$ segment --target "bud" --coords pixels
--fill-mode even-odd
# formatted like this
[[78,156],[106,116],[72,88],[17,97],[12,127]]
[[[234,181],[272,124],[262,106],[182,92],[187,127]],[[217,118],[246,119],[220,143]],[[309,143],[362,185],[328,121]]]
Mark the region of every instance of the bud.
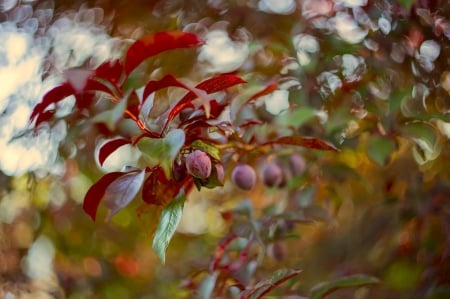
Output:
[[189,154],[186,158],[186,166],[188,173],[197,178],[203,179],[207,178],[211,175],[212,167],[212,163],[210,157],[204,152],[200,150],[196,150]]
[[236,166],[232,173],[232,181],[240,188],[244,190],[251,190],[254,186],[256,182],[256,174],[253,168],[250,166],[246,164],[241,164],[237,166]]

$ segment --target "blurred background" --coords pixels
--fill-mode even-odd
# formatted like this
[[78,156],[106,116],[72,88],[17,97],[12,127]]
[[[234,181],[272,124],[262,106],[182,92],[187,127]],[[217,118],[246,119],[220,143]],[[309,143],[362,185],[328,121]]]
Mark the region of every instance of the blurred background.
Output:
[[[66,1],[0,0],[0,216],[0,298],[196,298],[189,287],[190,279],[208,268],[217,245],[230,231],[253,222],[264,223],[265,217],[287,209],[292,199],[301,204],[306,221],[288,227],[289,234],[265,241],[255,251],[264,251],[256,270],[247,276],[249,285],[269,276],[278,268],[292,268],[304,270],[293,282],[272,296],[308,297],[311,288],[318,283],[354,273],[370,274],[381,279],[380,285],[338,291],[326,298],[450,298],[450,177],[448,139],[450,135],[450,2],[435,0],[402,1],[368,0],[268,0]],[[206,42],[194,52],[162,55],[149,62],[148,74],[175,74],[187,82],[195,82],[217,73],[235,71],[249,82],[236,92],[241,102],[271,82],[279,83],[276,91],[260,99],[245,112],[263,121],[254,134],[285,135],[293,132],[328,140],[342,150],[336,153],[300,149],[295,152],[304,159],[305,169],[294,175],[285,187],[268,189],[258,180],[256,191],[250,193],[237,190],[229,180],[231,169],[225,168],[227,182],[223,188],[190,193],[178,231],[168,248],[166,264],[162,265],[151,249],[151,216],[137,199],[108,222],[92,222],[80,207],[86,191],[103,174],[134,163],[140,156],[132,147],[122,147],[100,167],[94,154],[102,141],[95,137],[99,127],[90,122],[74,124],[70,117],[74,99],[69,97],[58,106],[57,122],[33,132],[27,120],[33,108],[47,91],[65,80],[64,70],[80,66],[94,68],[106,60],[122,57],[125,49],[136,39],[150,33],[176,29],[196,33]],[[276,157],[286,161],[291,153],[281,148],[271,156],[258,158],[254,165],[258,173],[267,161]],[[239,222],[229,221],[228,211],[240,212]]]

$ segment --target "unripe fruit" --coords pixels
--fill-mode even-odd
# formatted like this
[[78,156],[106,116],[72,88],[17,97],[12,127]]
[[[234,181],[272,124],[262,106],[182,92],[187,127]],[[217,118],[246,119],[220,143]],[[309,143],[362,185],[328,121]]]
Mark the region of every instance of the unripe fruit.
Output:
[[252,167],[246,164],[241,164],[237,166],[236,166],[232,173],[232,181],[240,188],[244,190],[251,190],[254,186],[256,182],[256,173]]
[[275,187],[280,185],[283,179],[283,171],[281,167],[278,164],[274,163],[269,163],[264,166],[263,171],[263,181],[266,186],[271,187]]
[[207,178],[211,175],[212,167],[212,163],[210,157],[204,152],[200,150],[196,150],[189,154],[186,158],[186,166],[188,173],[197,178],[203,179]]
[[296,176],[300,175],[304,173],[306,169],[306,162],[302,156],[294,153],[290,156],[289,163],[290,168],[293,175]]

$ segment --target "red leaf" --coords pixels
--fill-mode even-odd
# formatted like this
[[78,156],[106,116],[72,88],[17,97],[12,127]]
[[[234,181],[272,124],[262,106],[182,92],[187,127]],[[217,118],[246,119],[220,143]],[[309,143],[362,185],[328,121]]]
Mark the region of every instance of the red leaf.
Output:
[[[129,96],[127,99],[127,110],[137,119],[139,119],[139,114],[141,110],[141,104],[138,96],[135,90]],[[131,117],[126,114],[124,116],[125,118],[129,118]]]
[[214,252],[214,254],[210,267],[210,271],[213,272],[216,270],[224,255],[227,247],[229,246],[232,241],[238,238],[238,235],[237,235],[233,233],[223,239],[217,246]]
[[[220,91],[238,84],[246,83],[246,81],[239,77],[233,74],[221,74],[221,75],[208,79],[196,85],[196,88],[204,91],[209,94]],[[194,92],[190,91],[181,99],[177,103],[170,111],[165,124],[164,129],[172,119],[179,113],[192,101],[198,97]]]
[[144,89],[143,96],[143,100],[142,105],[143,105],[150,94],[158,90],[169,87],[179,87],[184,88],[188,90],[192,89],[171,75],[167,75],[162,78],[163,79],[149,81],[146,85]]
[[288,280],[298,275],[303,271],[299,270],[289,270],[281,269],[276,272],[272,277],[272,278],[258,282],[253,288],[246,290],[240,294],[240,298],[249,299],[257,299],[262,298],[272,290]]
[[289,136],[284,136],[272,141],[264,143],[263,145],[281,144],[282,145],[291,145],[300,146],[312,149],[322,150],[341,151],[330,143],[326,141],[319,139],[311,137]]
[[95,221],[98,208],[99,204],[105,193],[108,186],[119,177],[125,174],[122,172],[113,172],[105,175],[98,181],[93,185],[90,188],[86,194],[83,203],[83,210],[91,217],[93,221]]
[[72,87],[71,84],[67,82],[63,84],[55,87],[49,91],[44,95],[43,99],[40,103],[35,106],[30,117],[30,121],[33,121],[37,115],[41,113],[46,110],[46,108],[52,104],[54,104],[75,93],[75,91]]
[[36,129],[42,122],[45,122],[52,118],[56,112],[56,110],[52,109],[39,114],[36,121],[35,125]]
[[92,91],[101,91],[111,95],[114,95],[110,88],[104,84],[94,79],[88,79],[85,86],[83,90],[83,92]]
[[99,157],[98,155],[100,165],[103,166],[104,161],[108,158],[107,157],[120,147],[126,144],[130,144],[131,142],[130,140],[122,138],[112,140],[108,141],[102,145],[99,151]]
[[171,201],[178,194],[180,190],[186,182],[186,180],[183,180],[177,183],[171,180],[166,177],[162,168],[158,167],[159,168],[154,169],[150,175],[145,181],[143,187],[142,194],[142,198],[146,203],[156,205],[165,205]]
[[131,73],[141,62],[150,57],[169,50],[184,48],[188,48],[201,45],[203,41],[199,39],[197,35],[190,33],[178,31],[171,31],[169,32],[160,32],[140,38],[131,45],[127,51],[124,67],[126,75]]
[[120,79],[121,75],[123,71],[123,66],[120,60],[118,59],[114,59],[116,60],[110,60],[103,63],[99,66],[96,68],[94,76],[100,78],[107,80],[114,84],[117,84]]
[[278,87],[278,83],[276,82],[271,82],[262,90],[258,92],[253,95],[241,106],[240,107],[236,113],[236,115],[240,115],[239,114],[243,108],[244,107],[249,104],[261,97],[269,94],[276,90]]

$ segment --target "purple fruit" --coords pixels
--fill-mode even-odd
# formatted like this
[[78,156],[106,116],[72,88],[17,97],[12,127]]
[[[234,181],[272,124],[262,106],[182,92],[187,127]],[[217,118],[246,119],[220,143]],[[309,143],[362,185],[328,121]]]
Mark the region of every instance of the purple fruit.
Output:
[[222,164],[217,163],[219,164],[215,164],[216,174],[217,172],[217,178],[219,182],[223,184],[225,175],[224,174],[224,169],[222,165]]
[[304,173],[306,169],[306,162],[303,157],[299,154],[298,154],[295,153],[291,155],[289,161],[290,170],[291,170],[293,176],[297,176],[300,175]]
[[275,187],[280,185],[283,180],[283,171],[281,167],[276,163],[271,162],[273,163],[266,164],[263,169],[263,181],[266,186],[271,187]]
[[236,166],[232,173],[232,181],[240,188],[244,190],[251,190],[254,186],[256,182],[256,173],[252,167],[246,164],[241,164],[237,166]]
[[210,157],[204,152],[200,150],[196,150],[189,154],[186,158],[186,166],[188,173],[197,178],[203,179],[207,178],[211,175],[212,167],[212,163]]

